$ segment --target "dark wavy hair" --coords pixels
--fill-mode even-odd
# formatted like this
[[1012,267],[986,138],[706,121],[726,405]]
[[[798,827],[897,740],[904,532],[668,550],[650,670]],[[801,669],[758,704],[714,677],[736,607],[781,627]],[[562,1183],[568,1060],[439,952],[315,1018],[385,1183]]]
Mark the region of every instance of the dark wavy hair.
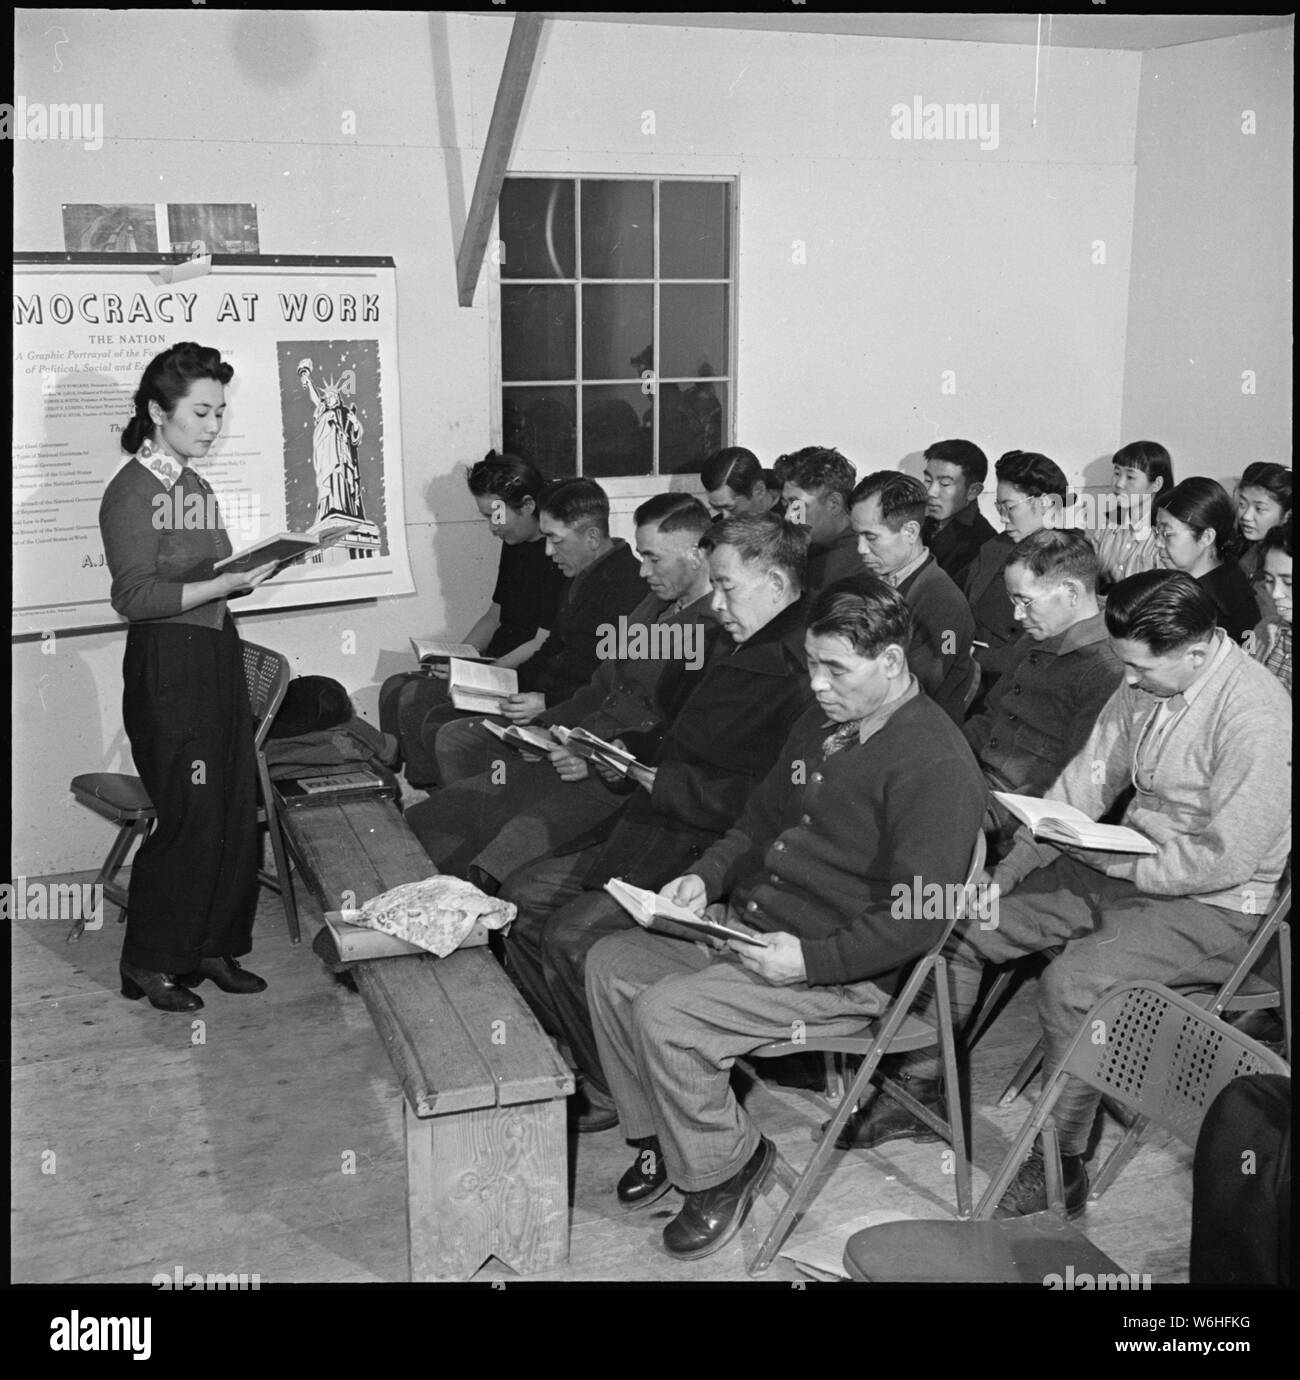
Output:
[[725,546],[732,546],[744,564],[759,564],[767,568],[777,567],[784,571],[798,590],[802,591],[805,584],[809,537],[805,530],[770,512],[764,514],[731,518],[719,523],[712,523],[702,535],[699,544],[704,551],[710,552]]
[[1031,499],[1047,495],[1058,496],[1064,504],[1068,491],[1068,481],[1064,473],[1054,461],[1040,453],[1013,450],[1003,454],[995,464],[996,480],[1010,485]]
[[134,455],[154,433],[155,425],[149,414],[149,403],[156,402],[169,417],[195,382],[202,379],[212,379],[225,386],[233,377],[233,366],[223,361],[217,349],[187,341],[178,343],[153,358],[146,367],[134,397],[134,412],[122,433],[120,444],[125,453]]
[[1006,560],[1006,567],[1022,563],[1036,577],[1060,580],[1076,579],[1089,591],[1096,591],[1100,568],[1095,547],[1082,531],[1043,528],[1022,539],[1013,547]]
[[882,470],[871,473],[862,479],[853,490],[850,501],[851,508],[875,496],[880,497],[881,519],[891,532],[898,533],[904,524],[910,521],[920,525],[924,521],[927,498],[925,487],[920,480],[899,471]]
[[1261,557],[1265,556],[1269,550],[1277,550],[1289,557],[1293,556],[1292,543],[1292,520],[1288,517],[1268,531],[1260,541]]
[[589,478],[564,478],[553,481],[544,488],[540,498],[539,511],[565,526],[581,530],[596,527],[603,535],[608,536],[610,507],[607,494],[599,484]]
[[1214,530],[1216,555],[1225,562],[1235,555],[1239,544],[1234,506],[1226,490],[1215,480],[1204,477],[1190,477],[1167,492],[1158,494],[1154,506],[1156,512],[1165,511],[1188,526],[1198,537],[1207,530]]
[[811,446],[783,456],[776,462],[784,484],[789,482],[809,494],[823,495],[838,493],[847,507],[850,494],[856,482],[856,470],[853,463],[834,448]]
[[1106,598],[1105,618],[1107,629],[1113,638],[1142,642],[1155,655],[1160,656],[1209,637],[1218,624],[1218,610],[1214,601],[1198,582],[1184,572],[1153,570],[1133,575],[1111,587]]
[[1255,462],[1244,469],[1237,491],[1250,487],[1264,489],[1281,507],[1286,518],[1290,516],[1292,504],[1292,472],[1290,468],[1271,462]]
[[517,512],[521,511],[526,500],[532,498],[535,506],[547,481],[534,464],[513,454],[505,454],[490,450],[482,460],[474,464],[468,471],[467,481],[470,492],[476,497],[491,495],[501,499]]
[[832,583],[818,593],[808,613],[806,627],[808,632],[816,636],[838,636],[844,638],[859,655],[870,658],[878,657],[889,644],[898,644],[906,654],[910,641],[912,626],[911,612],[905,600],[881,578],[865,571]]
[[763,468],[753,452],[743,447],[733,446],[721,449],[712,455],[704,464],[701,471],[701,481],[706,491],[715,491],[728,486],[733,493],[749,495],[757,484],[763,481]]

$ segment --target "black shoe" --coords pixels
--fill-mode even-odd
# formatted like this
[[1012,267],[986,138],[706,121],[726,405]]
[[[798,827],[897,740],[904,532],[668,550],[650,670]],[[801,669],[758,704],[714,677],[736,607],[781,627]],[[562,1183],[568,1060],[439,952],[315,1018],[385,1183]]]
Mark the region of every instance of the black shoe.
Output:
[[585,1078],[579,1077],[576,1081],[575,1093],[567,1100],[567,1122],[569,1129],[579,1134],[595,1133],[615,1128],[619,1122],[617,1110],[607,1096],[595,1090]]
[[775,1162],[775,1146],[765,1137],[760,1137],[759,1145],[742,1170],[723,1184],[707,1190],[686,1193],[682,1211],[664,1228],[663,1239],[666,1251],[676,1259],[691,1260],[708,1256],[725,1246],[740,1229],[754,1198],[764,1187]]
[[[1008,1218],[1048,1211],[1045,1158],[1040,1143],[1036,1143],[1032,1152],[998,1203],[994,1216],[998,1218]],[[1089,1180],[1082,1156],[1062,1154],[1062,1186],[1066,1218],[1072,1220],[1080,1216],[1086,1208],[1089,1190]]]
[[[900,1104],[881,1091],[864,1111],[852,1113],[836,1140],[836,1147],[842,1149],[869,1149],[889,1141],[904,1139],[922,1143],[942,1142],[943,1138],[929,1126],[916,1118]],[[946,1103],[939,1079],[925,1079],[896,1075],[899,1085],[925,1107],[946,1121],[947,1115]],[[827,1123],[822,1127],[823,1135],[827,1127]]]
[[662,1197],[671,1187],[658,1141],[651,1136],[639,1147],[635,1163],[622,1176],[617,1186],[617,1196],[620,1206],[629,1210],[634,1210],[647,1206]]
[[198,968],[175,979],[181,985],[187,987],[195,986],[209,978],[222,991],[239,994],[255,994],[266,990],[267,982],[255,974],[243,970],[235,959],[228,957],[201,958]]
[[139,968],[124,962],[120,963],[121,993],[126,999],[137,1000],[147,995],[152,1006],[163,1011],[182,1013],[201,1009],[204,1004],[200,998],[180,985],[176,975]]

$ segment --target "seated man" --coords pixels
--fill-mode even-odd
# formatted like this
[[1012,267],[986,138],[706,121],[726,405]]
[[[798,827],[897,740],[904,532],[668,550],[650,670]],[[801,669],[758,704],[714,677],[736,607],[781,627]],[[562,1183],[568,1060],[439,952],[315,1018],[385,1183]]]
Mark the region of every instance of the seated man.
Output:
[[775,508],[780,515],[780,493],[774,493],[767,485],[764,471],[755,455],[746,448],[735,446],[719,450],[705,463],[701,471],[701,479],[708,502],[716,514],[715,521],[738,516],[756,516]]
[[1162,444],[1151,441],[1135,441],[1121,447],[1112,458],[1112,495],[1119,510],[1113,520],[1088,533],[1096,549],[1101,569],[1100,587],[1104,590],[1112,584],[1142,571],[1163,568],[1154,526],[1154,507],[1157,497],[1169,491],[1174,485],[1171,456]]
[[1011,451],[1001,456],[994,466],[997,479],[995,508],[1005,525],[1004,532],[983,546],[968,571],[963,589],[975,620],[975,655],[982,671],[981,701],[987,697],[999,675],[1005,672],[1020,631],[1003,581],[1003,568],[1013,545],[1051,523],[1064,508],[1068,491],[1066,475],[1052,460],[1042,454]]
[[[706,629],[718,630],[710,607],[709,565],[698,541],[709,526],[708,510],[691,495],[678,492],[655,495],[635,510],[636,544],[649,594],[624,623],[627,634],[621,650],[616,636],[588,686],[535,719],[536,726],[582,727],[608,741],[627,731],[652,732],[660,723],[662,709],[655,697],[667,668],[688,664],[700,670],[706,653]],[[549,854],[625,805],[582,760],[557,744],[548,760],[527,761],[482,728],[481,771],[450,784],[405,812],[407,821],[440,871],[473,878],[481,885],[498,884],[517,869]]]
[[664,713],[670,725],[657,749],[649,751],[636,734],[622,740],[650,766],[636,769],[637,788],[613,826],[567,844],[561,855],[515,872],[500,892],[519,909],[506,941],[506,966],[547,1031],[567,1044],[583,1080],[573,1111],[583,1131],[613,1124],[586,1006],[584,975],[587,952],[602,935],[633,925],[625,911],[600,888],[614,876],[641,887],[656,888],[682,871],[738,818],[751,792],[775,760],[792,726],[811,701],[804,656],[804,602],[800,596],[807,537],[795,526],[770,514],[712,525],[703,536],[714,590],[714,607],[723,629],[680,709]]
[[[492,603],[462,639],[501,667],[516,667],[529,658],[546,640],[568,580],[549,557],[537,515],[537,503],[546,482],[534,465],[517,457],[491,452],[467,474],[468,488],[493,537],[502,543]],[[423,728],[430,711],[448,709],[446,669],[441,672],[420,670],[399,673],[386,679],[379,694],[380,729],[397,737],[408,784],[421,789],[437,781],[437,769],[433,754],[433,739],[444,718],[437,720],[426,745]]]
[[970,656],[974,627],[969,607],[957,587],[939,567],[920,538],[927,501],[924,486],[916,479],[896,471],[877,471],[861,481],[851,494],[851,521],[864,567],[898,590],[910,608],[913,638],[908,650],[908,665],[923,689],[959,725],[963,720],[967,695],[975,673]]
[[[591,479],[557,480],[542,493],[538,518],[550,557],[570,581],[546,642],[518,670],[519,692],[503,700],[501,718],[512,723],[526,723],[585,686],[597,669],[603,627],[617,627],[619,617],[630,614],[644,596],[638,561],[625,541],[609,534],[609,500],[603,489]],[[476,720],[451,709],[426,721],[425,736],[437,722],[435,746],[440,783],[445,784],[479,772],[483,731]]]
[[736,825],[662,894],[700,915],[715,902],[729,925],[765,936],[766,948],[731,940],[722,954],[668,935],[640,930],[604,939],[590,954],[587,982],[601,1062],[608,1076],[623,1134],[639,1152],[617,1187],[624,1208],[647,1206],[674,1185],[686,1195],[682,1209],[664,1230],[665,1249],[680,1260],[710,1255],[733,1237],[774,1161],[773,1146],[756,1128],[728,1085],[734,1060],[800,1026],[817,1035],[850,1034],[884,1010],[907,967],[942,935],[945,919],[916,916],[896,903],[897,886],[961,885],[985,808],[986,786],[958,730],[920,689],[906,662],[911,619],[905,601],[882,581],[864,573],[823,590],[810,611],[805,645],[817,706],[806,712]]
[[[1123,666],[1110,644],[1096,592],[1098,561],[1089,539],[1083,532],[1040,530],[1013,547],[1003,573],[1014,611],[1025,629],[1006,672],[989,696],[984,711],[966,722],[962,730],[994,790],[1040,797],[1085,743],[1101,710],[1123,678]],[[999,858],[1007,851],[1019,823],[1001,803],[991,799],[992,857]]]
[[1252,632],[1248,647],[1253,656],[1276,675],[1290,694],[1292,688],[1292,528],[1290,518],[1268,531],[1262,541],[1263,567],[1256,585],[1269,595],[1276,614],[1263,619]]
[[928,498],[921,538],[942,570],[959,586],[982,546],[995,536],[994,528],[980,512],[978,502],[988,471],[987,458],[980,448],[968,440],[952,439],[933,443],[924,452],[924,481]]
[[[995,928],[965,925],[954,935],[949,959],[954,1021],[960,1026],[974,1006],[984,962],[1002,964],[1034,952],[1056,952],[1041,978],[1039,1001],[1047,1071],[1056,1068],[1096,999],[1116,983],[1145,979],[1173,987],[1218,986],[1228,977],[1272,901],[1290,849],[1290,700],[1278,682],[1217,628],[1215,605],[1195,581],[1183,573],[1151,571],[1132,576],[1111,589],[1104,617],[1126,679],[1104,708],[1087,742],[1044,797],[1064,801],[1098,820],[1132,783],[1136,791],[1121,820],[1158,846],[1154,855],[1063,848],[1036,840],[1022,828],[1009,855],[992,870],[1000,892]],[[1101,1096],[1091,1086],[1072,1079],[1056,1105],[1067,1213],[1076,1217],[1087,1204],[1088,1180],[1083,1159]],[[863,1147],[900,1137],[927,1139],[929,1133],[907,1114],[875,1102],[846,1135]],[[1045,1166],[1039,1146],[998,1205],[1002,1217],[1046,1209]],[[932,1106],[937,1099],[937,1064],[917,1053],[901,1060],[914,1096]]]
[[854,466],[834,448],[808,447],[780,459],[786,515],[793,522],[807,529],[810,541],[805,589],[806,598],[811,599],[825,586],[861,570],[856,541],[849,522],[848,503],[856,478]]

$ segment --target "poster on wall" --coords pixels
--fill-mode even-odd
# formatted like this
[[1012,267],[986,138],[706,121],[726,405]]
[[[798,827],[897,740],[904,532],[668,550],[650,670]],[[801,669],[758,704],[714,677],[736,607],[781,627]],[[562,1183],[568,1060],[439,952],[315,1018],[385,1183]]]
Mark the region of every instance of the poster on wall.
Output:
[[62,204],[65,249],[70,252],[88,252],[125,255],[137,253],[174,252],[194,256],[206,254],[258,255],[260,249],[257,209],[253,204],[95,204]]
[[15,257],[13,317],[15,358],[12,461],[13,635],[23,635],[118,624],[108,599],[110,582],[98,525],[99,499],[116,470],[129,460],[119,446],[142,370],[152,357],[182,339],[215,347],[234,368],[221,435],[198,469],[214,490],[235,551],[278,533],[348,524],[346,537],[295,562],[234,606],[240,612],[358,600],[413,592],[404,526],[394,266],[390,259],[215,257],[209,272],[190,265],[162,269],[153,256],[25,255]]

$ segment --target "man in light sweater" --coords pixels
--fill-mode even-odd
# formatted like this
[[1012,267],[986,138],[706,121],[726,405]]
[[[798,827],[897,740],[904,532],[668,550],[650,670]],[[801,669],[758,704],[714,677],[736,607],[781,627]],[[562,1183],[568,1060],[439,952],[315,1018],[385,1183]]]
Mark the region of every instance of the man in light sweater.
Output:
[[[1059,950],[1041,978],[1039,1008],[1045,1041],[1045,1070],[1054,1070],[1095,1000],[1116,983],[1144,979],[1172,986],[1218,986],[1229,975],[1273,900],[1290,848],[1291,701],[1277,680],[1218,629],[1214,603],[1195,581],[1183,573],[1149,571],[1113,586],[1104,613],[1113,648],[1125,666],[1125,679],[1103,709],[1088,741],[1043,798],[1065,801],[1098,820],[1132,784],[1134,793],[1121,821],[1156,844],[1155,854],[1065,850],[1019,831],[1011,852],[992,872],[1000,891],[996,928],[965,927],[949,945],[954,1019],[959,1025],[974,1006],[983,962],[1005,963],[1032,952]],[[1083,1211],[1089,1188],[1083,1158],[1101,1095],[1079,1080],[1070,1080],[1054,1111],[1063,1160],[1066,1209],[1072,1217]],[[1042,1148],[1036,1149],[998,1206],[1002,1217],[1033,1213],[1047,1206]],[[861,1147],[900,1137],[925,1139],[917,1122],[876,1102],[852,1131],[851,1142]],[[938,1105],[935,1063],[916,1055],[901,1061],[913,1093],[926,1105]]]

